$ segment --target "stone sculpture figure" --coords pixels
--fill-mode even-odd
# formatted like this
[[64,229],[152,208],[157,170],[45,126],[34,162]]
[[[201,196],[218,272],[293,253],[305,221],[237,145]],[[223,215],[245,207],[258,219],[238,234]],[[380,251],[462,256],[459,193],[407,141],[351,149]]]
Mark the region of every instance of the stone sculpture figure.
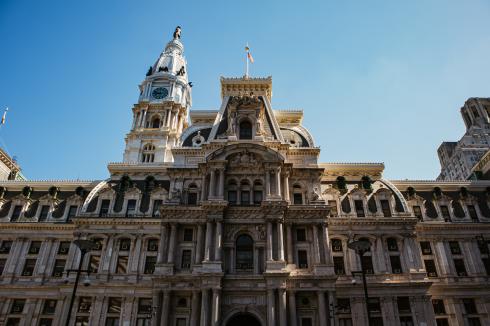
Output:
[[176,39],[180,39],[181,37],[181,27],[179,26],[177,26],[173,34],[173,38]]

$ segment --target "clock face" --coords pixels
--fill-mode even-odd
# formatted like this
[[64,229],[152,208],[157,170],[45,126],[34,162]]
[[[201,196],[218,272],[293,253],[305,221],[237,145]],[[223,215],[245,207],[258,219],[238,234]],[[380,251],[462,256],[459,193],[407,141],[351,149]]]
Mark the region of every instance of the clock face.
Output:
[[168,92],[167,88],[162,87],[158,87],[153,90],[152,93],[153,98],[158,99],[162,99],[168,96]]

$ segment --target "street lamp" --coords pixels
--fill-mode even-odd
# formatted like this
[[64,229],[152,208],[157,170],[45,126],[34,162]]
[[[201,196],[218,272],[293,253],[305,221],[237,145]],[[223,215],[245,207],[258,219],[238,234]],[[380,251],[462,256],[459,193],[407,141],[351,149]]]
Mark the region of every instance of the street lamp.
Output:
[[348,248],[354,250],[359,256],[361,264],[361,271],[352,271],[352,275],[355,276],[355,274],[361,274],[363,283],[364,292],[368,322],[368,325],[371,325],[371,321],[370,312],[368,304],[369,297],[368,296],[367,286],[364,266],[363,266],[362,262],[362,258],[364,254],[370,250],[370,242],[367,240],[357,240],[347,244]]
[[[70,322],[71,314],[78,285],[80,274],[83,272],[87,273],[87,277],[90,273],[90,269],[82,270],[82,266],[84,258],[87,252],[88,252],[97,245],[92,240],[79,240],[79,239],[72,242],[80,249],[81,253],[80,262],[79,260],[78,268],[74,270],[70,269],[66,270],[68,277],[71,272],[76,272],[75,284],[74,285],[69,305],[68,314],[65,325],[69,326]],[[89,283],[85,283],[85,285],[89,285]]]

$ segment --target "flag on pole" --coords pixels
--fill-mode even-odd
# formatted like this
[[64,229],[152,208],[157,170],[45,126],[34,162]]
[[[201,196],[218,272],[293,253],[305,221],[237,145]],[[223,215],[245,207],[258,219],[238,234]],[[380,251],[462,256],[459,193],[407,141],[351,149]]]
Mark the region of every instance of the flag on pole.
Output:
[[4,125],[6,121],[6,116],[8,109],[8,107],[6,107],[3,114],[0,124],[0,125]]
[[247,53],[247,57],[250,62],[250,63],[254,63],[254,60],[250,52],[250,47],[249,49],[248,44],[245,48],[245,49]]

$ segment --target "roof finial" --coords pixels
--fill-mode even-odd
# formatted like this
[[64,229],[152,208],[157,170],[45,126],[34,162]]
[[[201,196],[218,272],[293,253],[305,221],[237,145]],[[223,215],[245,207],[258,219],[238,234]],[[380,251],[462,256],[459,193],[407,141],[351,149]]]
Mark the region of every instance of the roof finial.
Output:
[[173,34],[173,38],[176,39],[180,39],[181,35],[181,27],[179,26],[178,25],[175,29],[175,30]]

